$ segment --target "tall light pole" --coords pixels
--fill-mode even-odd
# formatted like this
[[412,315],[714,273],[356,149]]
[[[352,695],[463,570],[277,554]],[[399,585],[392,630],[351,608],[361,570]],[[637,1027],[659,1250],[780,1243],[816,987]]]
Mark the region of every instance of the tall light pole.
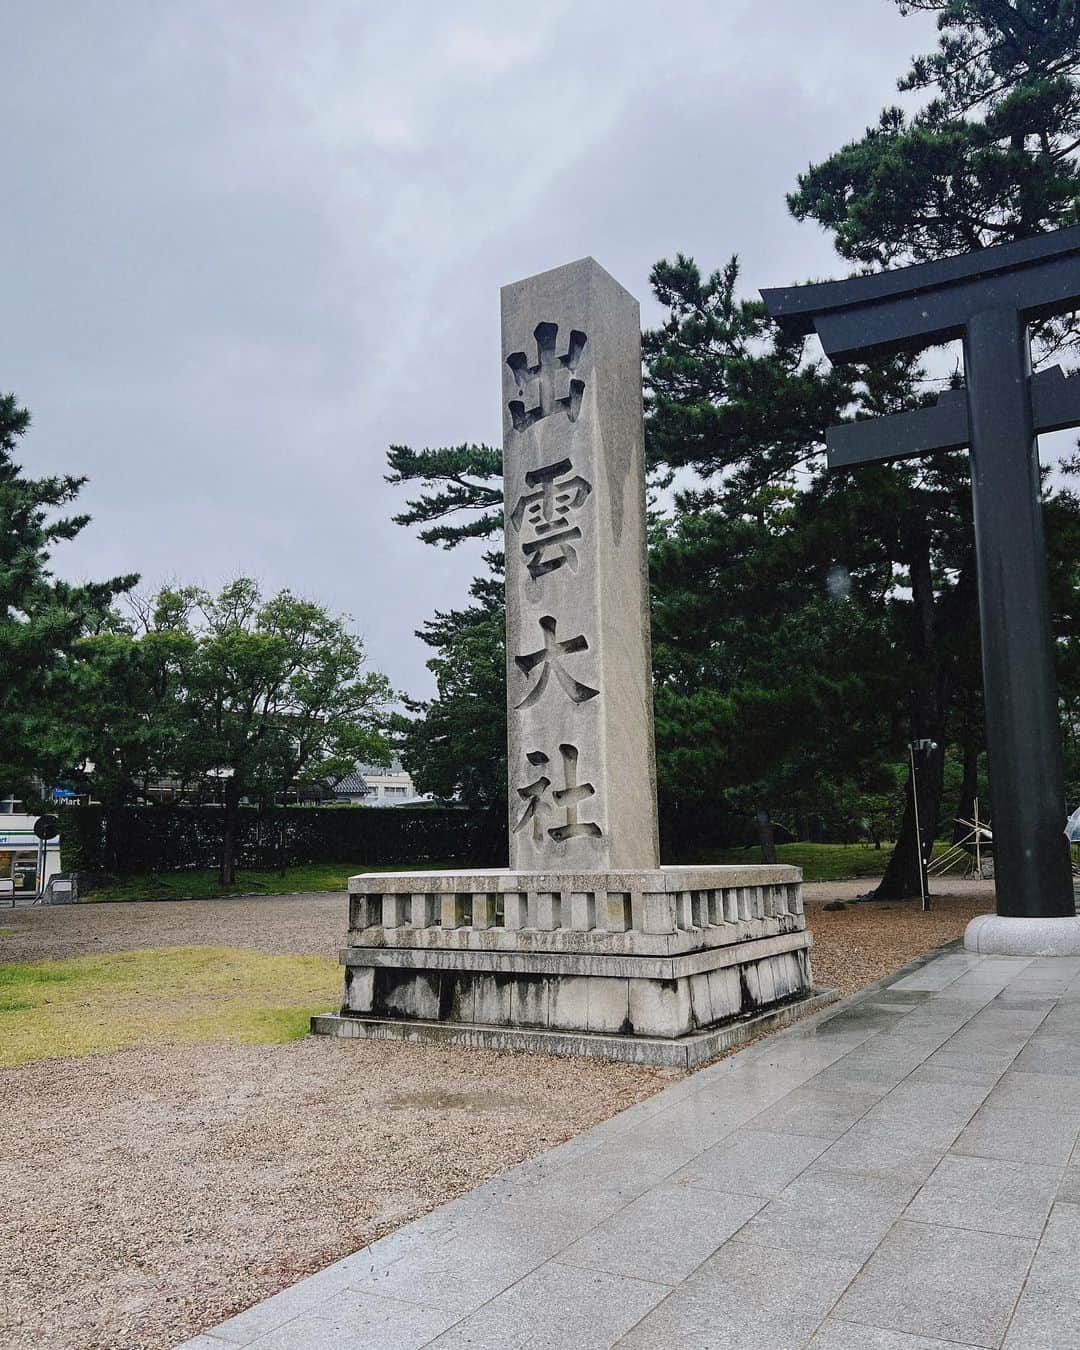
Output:
[[[935,750],[937,746],[933,740],[923,738],[911,741],[909,749],[914,815],[919,862],[921,908],[925,912],[931,909],[928,886],[927,855],[928,850],[923,839],[919,803],[918,764],[916,757],[917,752],[920,757]],[[932,839],[929,848],[932,850]]]

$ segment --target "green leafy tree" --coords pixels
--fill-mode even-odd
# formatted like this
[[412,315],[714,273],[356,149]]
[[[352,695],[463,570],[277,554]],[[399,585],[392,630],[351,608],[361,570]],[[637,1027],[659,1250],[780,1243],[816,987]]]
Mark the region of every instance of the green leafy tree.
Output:
[[221,884],[235,882],[237,826],[244,802],[269,803],[288,788],[326,785],[340,779],[360,762],[389,763],[387,729],[392,692],[385,676],[365,670],[365,649],[346,619],[286,591],[265,599],[253,580],[239,577],[214,596],[196,587],[166,587],[142,607],[137,623],[114,620],[112,631],[90,637],[80,646],[87,721],[93,724],[93,783],[103,799],[115,806],[144,791],[147,781],[163,775],[174,778],[222,806]]
[[388,763],[390,750],[384,733],[392,692],[384,675],[366,671],[363,641],[349,630],[347,619],[286,591],[264,600],[255,581],[242,577],[226,585],[217,596],[199,595],[193,630],[197,645],[186,676],[184,697],[191,732],[181,764],[189,773],[194,767],[218,774],[224,816],[220,880],[225,886],[234,882],[236,829],[240,804],[246,799],[267,801],[290,785],[311,786],[337,781],[361,761]]
[[137,583],[136,575],[117,577],[105,582],[72,585],[54,577],[50,565],[54,545],[74,539],[90,521],[86,514],[61,514],[75,501],[86,479],[69,475],[28,479],[14,459],[17,443],[29,428],[30,416],[10,395],[0,396],[0,788],[31,799],[83,751],[69,714],[76,695],[75,650],[80,638],[109,622],[108,614],[113,597]]
[[76,648],[78,696],[70,714],[79,724],[79,743],[85,748],[86,774],[92,781],[94,793],[109,808],[116,808],[138,797],[146,799],[155,780],[174,775],[182,760],[189,728],[182,701],[185,677],[195,652],[195,636],[183,626],[170,624],[163,613],[155,613],[143,631],[118,613],[112,625],[81,640]]

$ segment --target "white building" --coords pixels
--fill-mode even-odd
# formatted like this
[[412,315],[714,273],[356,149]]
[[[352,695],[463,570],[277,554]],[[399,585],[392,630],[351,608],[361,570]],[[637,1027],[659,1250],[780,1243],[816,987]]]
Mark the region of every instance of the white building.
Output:
[[410,805],[433,800],[431,794],[418,794],[409,774],[396,758],[388,768],[371,765],[358,765],[355,771],[336,784],[333,791],[335,800],[357,805],[382,807]]
[[59,835],[55,836],[43,846],[34,833],[34,825],[39,816],[21,812],[21,803],[12,798],[0,799],[0,899],[9,899],[14,895],[39,895],[51,877],[61,870]]

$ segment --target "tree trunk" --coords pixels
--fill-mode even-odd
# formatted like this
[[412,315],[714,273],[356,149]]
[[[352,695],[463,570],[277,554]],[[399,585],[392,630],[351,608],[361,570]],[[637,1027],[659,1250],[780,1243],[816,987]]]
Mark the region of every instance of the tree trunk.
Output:
[[963,776],[957,804],[952,834],[952,843],[957,843],[970,832],[970,827],[960,822],[964,820],[973,820],[975,800],[978,794],[978,771],[979,743],[974,731],[965,728],[963,747]]
[[232,799],[232,795],[227,790],[224,794],[222,848],[218,879],[221,887],[235,885],[236,875],[235,859],[236,855],[236,838],[238,825],[239,803]]
[[777,862],[774,827],[767,808],[760,806],[756,813],[756,821],[763,864],[774,866]]
[[[905,807],[900,833],[881,882],[870,897],[875,900],[897,900],[921,895],[920,842],[916,831],[911,776],[909,771],[905,797]],[[919,795],[919,822],[921,830],[923,855],[928,858],[935,837],[941,802],[943,783],[944,749],[939,742],[936,749],[923,755],[921,765],[917,756]]]
[[935,743],[935,749],[916,754],[919,828],[923,839],[918,836],[910,770],[900,833],[880,884],[870,895],[873,900],[896,900],[921,894],[921,856],[928,856],[937,832],[943,785],[947,691],[937,643],[930,538],[923,525],[917,521],[910,526],[906,538],[914,619],[913,650],[915,676],[912,691],[912,740],[929,739]]

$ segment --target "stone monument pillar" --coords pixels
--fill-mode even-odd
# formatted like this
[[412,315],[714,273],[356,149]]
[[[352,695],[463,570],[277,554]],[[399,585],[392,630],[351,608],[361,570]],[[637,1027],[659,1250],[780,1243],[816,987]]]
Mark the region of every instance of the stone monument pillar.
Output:
[[590,257],[502,289],[503,388],[510,848],[513,869],[593,871],[659,867],[649,629],[639,305]]
[[314,1032],[343,1036],[433,1040],[690,1066],[747,1037],[764,1021],[786,1021],[832,994],[813,990],[799,870],[789,867],[659,866],[648,607],[639,315],[637,302],[590,258],[505,287],[502,304],[510,868],[438,873],[365,874],[351,878],[344,998],[340,1012],[312,1018]]

